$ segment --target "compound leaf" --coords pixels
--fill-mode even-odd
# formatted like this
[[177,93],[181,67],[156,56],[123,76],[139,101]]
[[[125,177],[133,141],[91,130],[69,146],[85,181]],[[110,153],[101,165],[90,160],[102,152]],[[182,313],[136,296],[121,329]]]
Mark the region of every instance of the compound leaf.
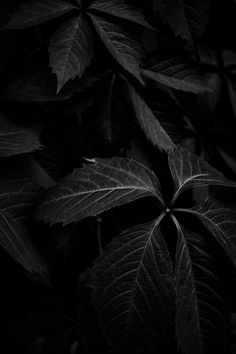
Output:
[[67,13],[77,8],[67,1],[47,0],[35,1],[30,1],[21,3],[17,9],[8,23],[4,27],[4,29],[22,29],[32,27],[48,21],[58,17]]
[[115,353],[138,353],[141,348],[145,352],[149,352],[151,343],[158,339],[162,339],[167,335],[170,322],[173,318],[173,313],[175,298],[174,280],[171,260],[167,248],[158,224],[163,216],[156,220],[142,225],[137,226],[125,231],[117,237],[105,248],[104,253],[97,261],[93,269],[90,284],[92,288],[92,298],[96,309],[99,313],[102,327]]
[[157,198],[162,202],[161,194],[158,182],[154,174],[146,167],[133,160],[121,158],[114,158],[112,159],[94,159],[93,163],[85,166],[80,169],[76,169],[72,174],[68,176],[46,194],[39,208],[38,217],[40,219],[50,220],[51,223],[62,222],[66,224],[80,220],[89,216],[93,216],[111,208],[124,204],[145,196],[152,196]]
[[52,72],[56,74],[58,83],[57,88],[57,94],[69,79],[75,79],[76,76],[81,77],[89,64],[93,56],[93,35],[88,24],[82,16],[77,17],[74,17],[64,22],[52,36],[49,48],[50,56],[50,65],[52,68]]

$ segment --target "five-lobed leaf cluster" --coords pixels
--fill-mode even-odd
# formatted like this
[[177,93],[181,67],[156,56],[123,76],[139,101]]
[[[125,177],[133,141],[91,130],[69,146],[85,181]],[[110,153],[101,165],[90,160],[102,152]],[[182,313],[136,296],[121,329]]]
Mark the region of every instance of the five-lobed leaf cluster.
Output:
[[[75,171],[47,192],[39,207],[38,218],[48,221],[52,224],[59,222],[66,224],[78,221],[89,216],[94,216],[111,208],[148,196],[156,199],[160,208],[160,212],[156,219],[141,225],[137,225],[125,231],[106,246],[102,255],[97,259],[93,268],[90,283],[93,301],[100,318],[102,328],[115,353],[134,353],[150,351],[150,345],[166,338],[175,315],[176,321],[176,333],[178,342],[184,353],[205,353],[217,343],[219,347],[223,345],[223,328],[227,328],[227,320],[220,295],[213,263],[214,257],[207,243],[208,237],[201,233],[182,224],[183,217],[198,220],[208,231],[211,239],[218,243],[234,264],[236,259],[235,226],[235,213],[231,210],[223,207],[210,198],[202,204],[191,208],[181,208],[179,201],[183,192],[190,189],[209,186],[235,187],[234,183],[224,178],[222,174],[191,153],[181,149],[173,149],[168,152],[169,169],[174,183],[174,192],[171,200],[167,205],[160,185],[155,175],[148,168],[133,160],[124,158],[98,159]],[[177,241],[174,259],[170,255],[167,240],[174,235],[169,235],[162,221],[170,216],[177,230]]]

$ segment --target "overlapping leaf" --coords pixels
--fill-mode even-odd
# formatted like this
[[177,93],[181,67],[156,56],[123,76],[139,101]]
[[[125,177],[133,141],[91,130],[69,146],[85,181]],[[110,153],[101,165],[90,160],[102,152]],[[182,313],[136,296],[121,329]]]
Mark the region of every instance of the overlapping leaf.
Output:
[[117,23],[109,22],[111,21],[100,16],[94,14],[90,14],[90,17],[98,35],[108,50],[114,58],[125,70],[129,72],[133,75],[143,84],[143,81],[141,76],[139,67],[141,63],[141,59],[143,55],[142,50],[141,42],[137,35],[135,29],[132,30],[127,28],[123,25],[122,26]]
[[92,11],[99,13],[103,15],[111,15],[116,17],[120,19],[128,20],[129,21],[143,26],[149,28],[153,29],[153,28],[145,19],[139,8],[133,3],[133,4],[123,0],[95,0],[87,9],[88,12]]
[[162,126],[158,121],[149,107],[139,94],[131,84],[128,84],[128,88],[131,100],[135,111],[136,117],[141,128],[144,132],[147,138],[151,141],[153,145],[158,147],[161,150],[167,151],[175,146],[173,142],[166,132]]
[[161,216],[158,220],[142,225],[136,226],[124,232],[116,238],[105,248],[103,256],[97,261],[93,269],[92,276],[90,283],[92,287],[92,294],[93,300],[100,315],[102,325],[105,333],[108,337],[115,353],[138,353],[140,349],[148,351],[148,345],[152,344],[156,339],[165,337],[168,333],[169,325],[172,321],[174,301],[174,284],[172,266],[167,247],[162,235],[159,226]]
[[23,128],[9,121],[0,114],[0,157],[6,157],[19,154],[31,152],[35,150],[40,149],[41,145],[40,143],[38,133],[34,132],[29,129]]
[[191,232],[184,228],[176,221],[178,229],[178,239],[176,253],[176,292],[177,300],[176,329],[178,342],[185,354],[201,354],[209,352],[214,348],[223,352],[227,337],[228,318],[225,304],[218,291],[222,285],[215,272],[214,265],[214,260],[208,242],[199,234]]
[[22,2],[16,10],[12,17],[8,23],[3,29],[22,29],[32,27],[48,21],[63,15],[67,13],[76,8],[76,7],[72,5],[69,1],[45,0],[39,1],[41,0],[34,0],[32,1]]
[[169,154],[168,158],[169,166],[174,181],[175,189],[175,194],[173,198],[173,202],[182,192],[190,188],[197,187],[202,187],[212,185],[218,185],[228,187],[236,187],[236,184],[224,178],[223,174],[216,170],[203,160],[186,150],[180,149],[173,149]]
[[197,94],[208,92],[211,92],[211,90],[204,82],[201,78],[199,71],[195,65],[191,62],[183,55],[178,56],[173,53],[165,53],[153,64],[149,65],[148,69],[142,70],[143,75],[149,79],[159,84],[172,89],[185,92]]
[[113,207],[121,205],[146,196],[152,196],[157,198],[162,201],[159,185],[155,176],[149,169],[133,160],[117,158],[111,159],[96,159],[93,164],[84,166],[82,169],[77,169],[56,186],[46,195],[39,208],[38,215],[39,219],[49,220],[52,224],[58,222],[63,222],[63,224],[67,224],[71,222],[75,222],[86,217],[98,214]]
[[51,42],[49,47],[50,57],[50,65],[52,68],[52,72],[56,74],[58,83],[57,91],[58,93],[69,79],[75,79],[78,75],[80,78],[83,74],[85,69],[89,64],[93,56],[93,36],[89,26],[81,15],[80,16],[72,18],[64,22],[54,34],[51,39]]
[[13,257],[15,261],[19,263],[31,273],[37,273],[44,277],[47,276],[48,271],[46,266],[40,255],[35,248],[25,227],[21,222],[29,212],[29,209],[35,201],[38,196],[38,188],[34,185],[30,179],[18,173],[17,175],[10,172],[8,173],[0,174],[0,245]]
[[197,1],[191,0],[181,0],[177,1],[169,0],[154,0],[154,8],[156,12],[157,10],[157,15],[161,18],[163,22],[168,24],[174,33],[175,34],[180,36],[187,41],[192,45],[193,43],[192,35],[201,35],[205,30],[206,25],[208,22],[209,0],[201,0]]

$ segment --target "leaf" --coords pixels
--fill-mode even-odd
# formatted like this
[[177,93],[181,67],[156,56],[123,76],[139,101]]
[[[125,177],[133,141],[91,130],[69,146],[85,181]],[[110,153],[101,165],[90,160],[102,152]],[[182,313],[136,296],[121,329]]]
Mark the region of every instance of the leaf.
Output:
[[41,146],[38,135],[34,132],[29,129],[21,127],[10,121],[9,121],[0,114],[0,157],[8,157],[14,155],[25,153],[28,153],[41,148]]
[[222,206],[211,198],[209,198],[204,204],[188,210],[183,209],[183,212],[188,212],[198,217],[208,230],[215,238],[228,255],[232,262],[236,267],[236,212],[233,210]]
[[93,24],[100,38],[110,53],[119,64],[127,71],[133,75],[143,84],[143,80],[140,73],[140,67],[141,59],[143,55],[141,41],[138,37],[136,32],[134,28],[128,28],[123,25],[116,24],[109,21],[101,16],[89,14]]
[[123,0],[96,0],[98,1],[93,1],[93,2],[87,9],[88,12],[94,13],[105,17],[105,15],[109,15],[114,16],[120,19],[126,20],[145,27],[150,29],[154,29],[146,20],[138,7],[134,4],[130,4]]
[[181,226],[174,217],[178,232],[178,237],[176,253],[176,294],[177,300],[176,329],[178,342],[181,347],[183,352],[187,354],[200,354],[207,353],[216,348],[217,352],[225,352],[221,349],[226,349],[225,344],[227,340],[228,322],[228,315],[225,304],[219,291],[222,285],[216,274],[215,265],[215,261],[213,257],[213,253],[208,242],[199,234],[191,232]]
[[199,36],[204,33],[206,26],[208,22],[208,12],[210,8],[209,0],[201,0],[197,1],[191,0],[154,0],[154,9],[163,22],[168,24],[174,33],[175,35],[179,35],[183,39],[187,41],[191,45],[193,45],[192,35]]
[[63,15],[77,8],[67,1],[49,0],[44,0],[40,1],[35,0],[21,3],[18,7],[10,20],[2,29],[22,29],[32,27],[51,20]]
[[92,290],[92,297],[95,307],[98,312],[104,332],[113,348],[115,353],[139,353],[142,347],[143,352],[154,352],[148,350],[155,340],[162,339],[168,335],[169,325],[172,321],[175,296],[174,281],[171,261],[166,244],[159,228],[159,224],[163,216],[162,214],[157,220],[141,225],[136,226],[124,232],[113,240],[104,250],[104,254],[98,259],[93,268],[90,283]]
[[85,165],[82,169],[78,169],[68,176],[46,194],[38,210],[38,219],[50,220],[51,224],[61,222],[65,225],[71,222],[75,222],[89,216],[96,215],[116,206],[119,206],[143,197],[149,196],[156,197],[162,203],[162,198],[158,182],[154,174],[146,167],[132,160],[121,158],[114,158],[112,159],[96,159],[94,163],[90,165]]
[[164,85],[165,87],[179,91],[196,94],[204,93],[212,91],[201,78],[197,65],[186,58],[186,55],[171,53],[163,53],[155,63],[151,65],[149,65],[148,69],[143,69],[142,73],[144,76],[160,85]]
[[132,85],[128,83],[128,89],[130,97],[132,102],[136,117],[141,128],[144,132],[147,138],[151,141],[153,145],[158,147],[161,150],[168,151],[175,146],[173,142],[166,132],[162,126],[158,121],[149,107],[141,97]]
[[57,88],[57,94],[69,79],[75,79],[77,75],[81,78],[86,68],[90,63],[93,56],[93,35],[87,23],[81,15],[70,19],[64,22],[54,34],[51,39],[49,48],[50,56],[50,65],[52,68],[52,72],[56,74],[58,83]]
[[14,260],[20,264],[31,273],[36,273],[44,277],[48,275],[47,267],[30,239],[30,235],[27,230],[22,224],[21,220],[27,215],[29,215],[29,210],[32,206],[38,196],[38,188],[33,184],[29,178],[25,177],[20,174],[5,173],[0,175],[0,245],[12,256]]
[[172,204],[176,200],[178,196],[186,190],[191,188],[198,187],[204,187],[212,185],[218,185],[228,187],[236,187],[235,183],[228,180],[223,176],[223,174],[212,167],[206,162],[195,155],[186,150],[178,148],[180,149],[174,149],[169,152],[168,159],[169,167],[174,181],[175,189],[175,194],[172,200]]

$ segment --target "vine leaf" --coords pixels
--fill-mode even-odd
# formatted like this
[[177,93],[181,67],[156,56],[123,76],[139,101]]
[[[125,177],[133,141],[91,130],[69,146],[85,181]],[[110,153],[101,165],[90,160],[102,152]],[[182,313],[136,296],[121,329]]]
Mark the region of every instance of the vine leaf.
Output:
[[49,48],[50,56],[50,65],[52,68],[52,72],[56,74],[58,83],[57,88],[57,94],[69,79],[75,79],[77,75],[80,77],[83,75],[84,71],[89,64],[93,56],[93,35],[88,24],[82,16],[74,17],[64,22],[52,36]]
[[89,14],[89,15],[96,30],[98,35],[110,53],[114,58],[123,68],[134,76],[143,84],[143,80],[141,76],[139,67],[141,63],[141,59],[143,55],[141,41],[137,36],[135,29],[128,28],[123,24],[122,26],[116,23],[109,22],[109,20],[97,15],[93,14]]
[[218,186],[232,187],[236,187],[236,184],[225,178],[222,173],[221,173],[212,167],[206,162],[195,155],[186,150],[182,149],[174,149],[169,152],[168,159],[169,166],[173,179],[175,187],[175,194],[172,201],[173,203],[179,195],[184,191],[191,188],[198,187],[204,187],[212,185]]
[[111,159],[95,159],[91,165],[85,165],[82,169],[78,169],[68,176],[46,194],[38,210],[38,219],[50,220],[51,224],[61,222],[65,225],[71,222],[75,222],[89,216],[93,216],[111,208],[130,202],[142,197],[150,196],[158,198],[163,204],[159,184],[154,174],[146,167],[133,160],[117,158]]
[[154,9],[163,22],[168,24],[174,33],[175,34],[181,36],[181,38],[187,41],[191,45],[193,45],[192,35],[199,36],[204,33],[206,25],[208,24],[208,14],[210,6],[209,0],[199,0],[197,3],[193,0],[154,0]]
[[121,0],[97,0],[92,3],[87,9],[87,11],[92,13],[93,12],[102,15],[110,15],[118,18],[124,20],[143,26],[147,28],[154,29],[146,20],[138,7],[133,4],[128,4],[127,1]]
[[168,326],[173,318],[173,312],[175,297],[174,280],[171,260],[166,245],[159,227],[163,214],[157,220],[141,225],[136,226],[123,232],[120,236],[116,237],[104,250],[104,254],[97,260],[93,268],[90,283],[93,301],[98,312],[104,332],[113,348],[115,353],[138,353],[141,348],[146,352],[148,344],[159,338],[160,339],[168,333]]
[[154,146],[156,146],[161,150],[168,151],[175,147],[175,146],[171,139],[166,132],[162,126],[154,115],[152,111],[136,90],[132,85],[128,83],[127,85],[132,104],[135,112],[136,117],[141,128],[144,132],[148,140],[150,140]]
[[11,172],[8,173],[0,174],[0,244],[13,258],[17,262],[21,264],[25,269],[31,273],[35,273],[44,277],[47,277],[48,273],[47,266],[32,242],[29,234],[23,222],[28,214],[30,209],[38,196],[38,189],[29,178],[18,173],[17,176]]
[[198,217],[205,226],[211,233],[215,238],[227,254],[236,267],[236,212],[233,210],[222,206],[211,198],[209,198],[204,204],[188,210],[188,212],[193,214]]
[[222,285],[220,279],[216,278],[213,253],[206,239],[199,234],[191,232],[181,226],[175,218],[175,222],[178,230],[178,238],[176,252],[176,305],[177,310],[176,317],[176,329],[178,342],[184,353],[190,354],[202,354],[207,352],[214,347],[218,348],[224,346],[227,337],[228,317],[226,307],[219,290]]
[[37,133],[30,130],[31,129],[23,128],[8,120],[0,114],[0,157],[8,157],[14,155],[25,153],[28,153],[41,148],[41,145]]
[[29,1],[21,3],[13,15],[8,23],[4,27],[4,29],[22,29],[32,27],[48,21],[63,15],[77,8],[67,1],[47,0],[35,1]]
[[163,53],[160,58],[155,60],[155,62],[150,64],[147,69],[142,69],[142,74],[147,78],[153,81],[162,86],[179,91],[187,92],[188,93],[199,94],[207,92],[212,92],[211,88],[206,85],[206,83],[201,80],[200,72],[194,62],[191,62],[185,55],[181,54],[176,55],[176,53]]

